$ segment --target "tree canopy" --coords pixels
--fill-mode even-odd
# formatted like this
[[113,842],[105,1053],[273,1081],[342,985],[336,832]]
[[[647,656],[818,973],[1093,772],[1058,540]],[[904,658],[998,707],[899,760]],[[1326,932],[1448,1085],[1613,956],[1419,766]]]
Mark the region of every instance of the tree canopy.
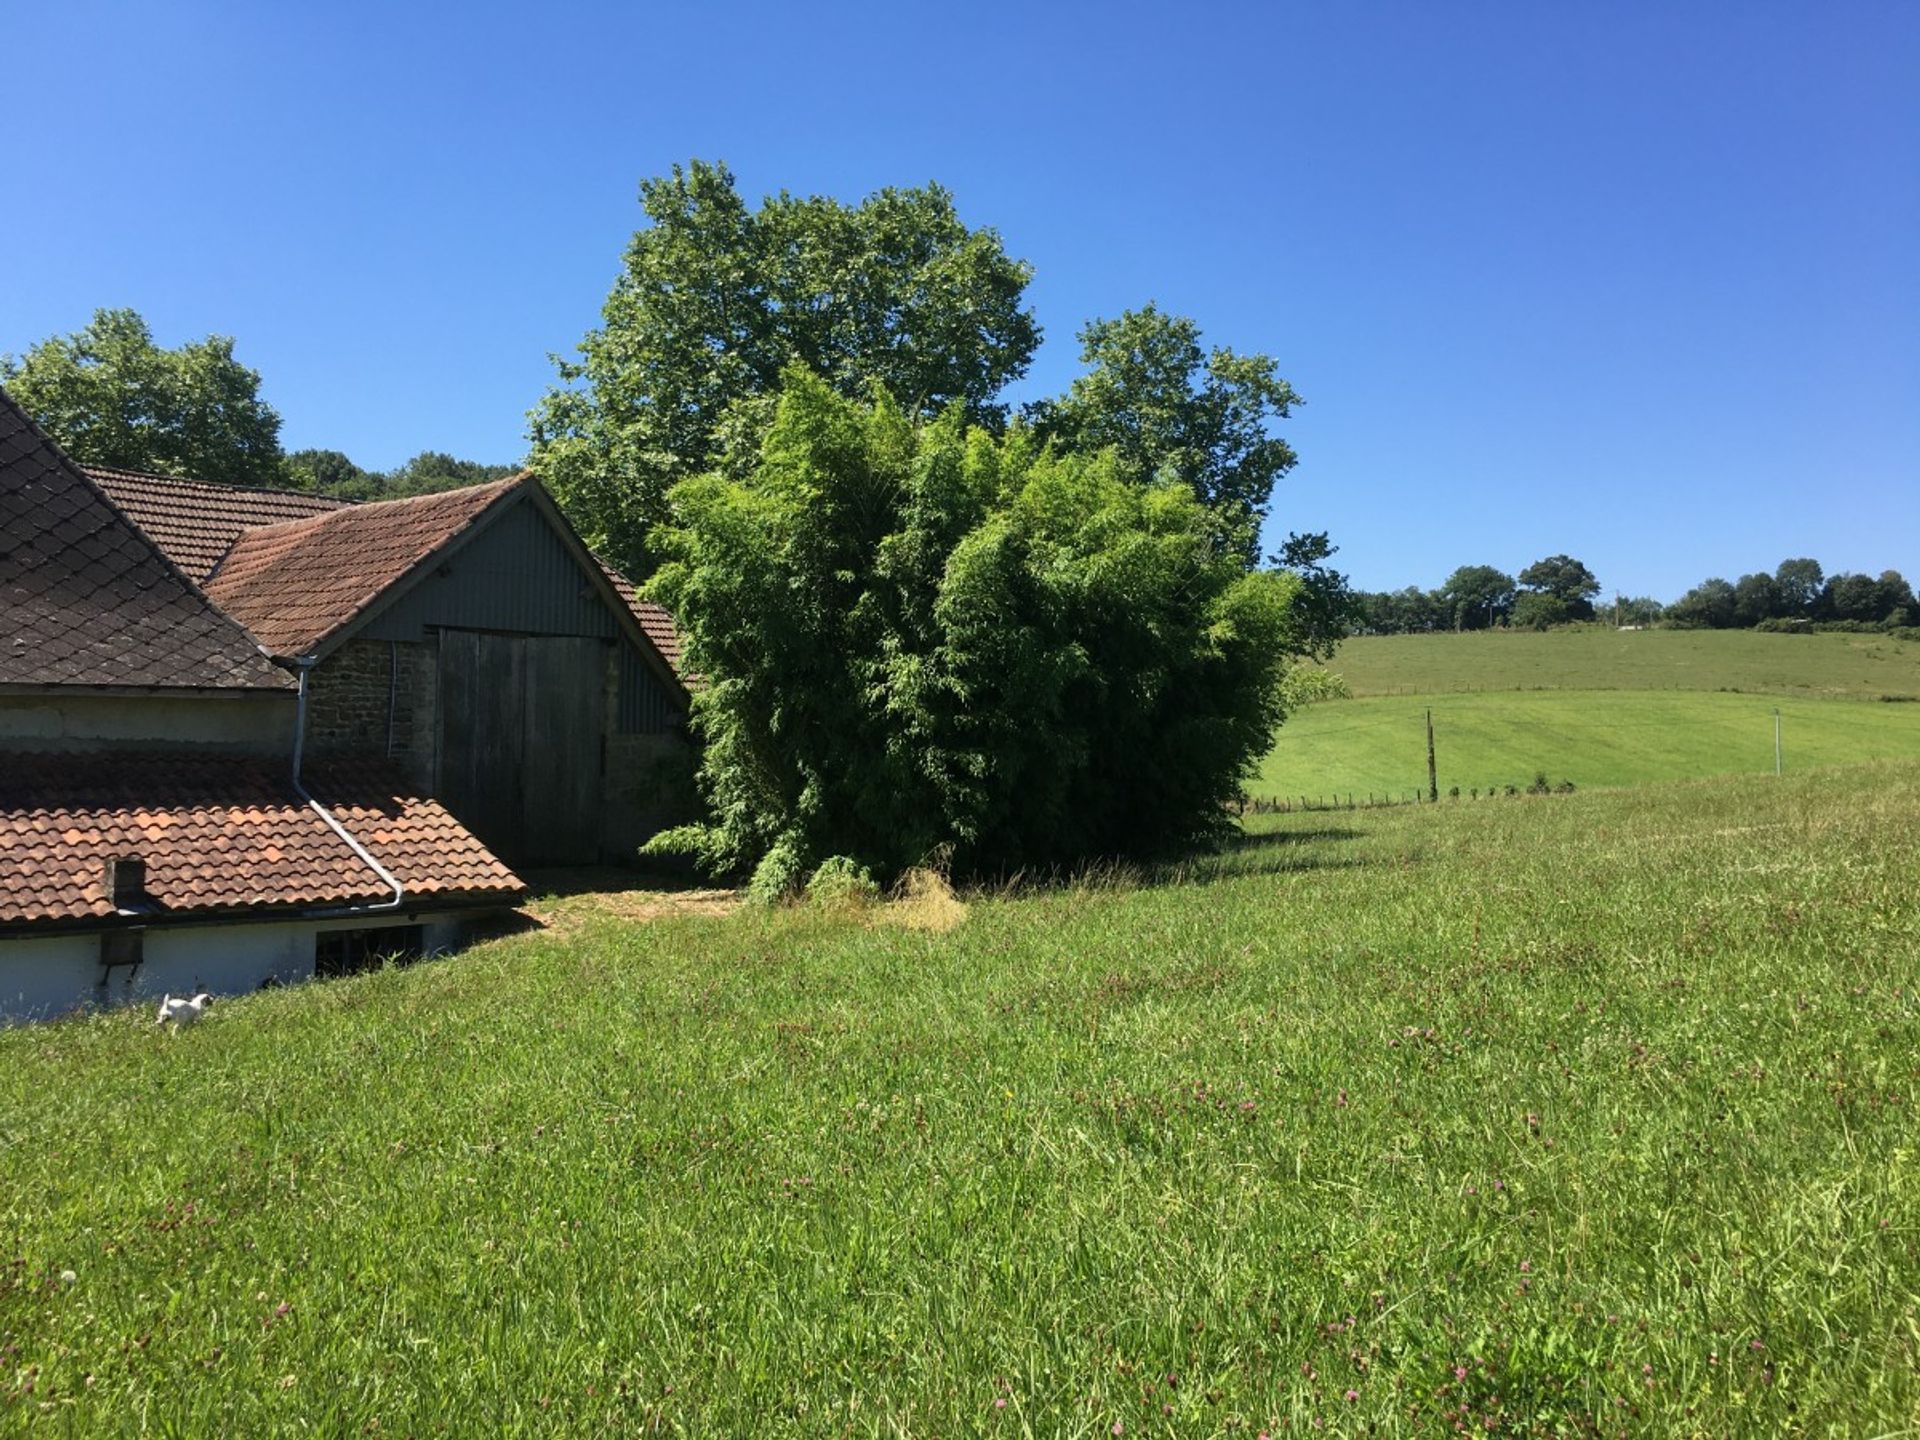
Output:
[[1440,594],[1456,629],[1477,629],[1490,628],[1506,619],[1514,604],[1515,582],[1513,577],[1489,565],[1470,565],[1457,568],[1443,584]]
[[696,161],[641,184],[641,204],[649,223],[632,237],[599,326],[583,339],[577,360],[558,361],[562,384],[548,393],[530,417],[536,467],[589,539],[638,574],[652,568],[648,530],[668,519],[665,494],[677,482],[717,467],[731,447],[749,464],[787,367],[802,364],[842,396],[863,397],[878,383],[915,415],[934,415],[956,405],[975,423],[999,419],[1001,388],[1025,372],[1039,339],[1039,327],[1023,298],[1031,267],[1007,254],[995,230],[963,224],[948,191],[936,185],[879,191],[857,205],[782,192],[749,209],[727,167]]
[[233,339],[215,335],[171,349],[158,346],[145,320],[130,309],[101,309],[79,332],[42,340],[21,356],[0,356],[0,383],[70,456],[85,463],[233,483],[272,485],[284,482],[279,443],[280,416],[259,396],[260,374],[235,359]]
[[354,501],[371,501],[401,498],[490,482],[516,472],[517,466],[466,461],[441,451],[423,451],[392,471],[365,470],[339,450],[307,449],[286,455],[287,484],[296,489]]
[[1825,580],[1823,568],[1817,560],[1805,557],[1783,560],[1776,569],[1774,577],[1778,613],[1784,617],[1802,617],[1811,615],[1820,596]]
[[1094,320],[1079,332],[1087,372],[1073,380],[1066,396],[1030,407],[1029,415],[1040,434],[1084,453],[1112,448],[1125,474],[1138,481],[1164,477],[1186,483],[1219,517],[1224,542],[1252,557],[1276,482],[1297,462],[1294,450],[1270,429],[1272,420],[1287,417],[1300,401],[1269,355],[1242,356],[1226,348],[1202,349],[1199,327],[1189,319],[1167,315],[1151,304],[1110,320]]
[[687,665],[706,680],[692,702],[711,823],[671,833],[654,847],[692,849],[713,869],[754,870],[761,894],[788,892],[829,857],[845,856],[885,878],[944,850],[960,870],[1062,865],[1091,856],[1152,854],[1219,833],[1227,804],[1281,720],[1279,676],[1310,643],[1292,608],[1303,582],[1291,573],[1252,572],[1217,544],[1214,517],[1182,483],[1138,480],[1113,454],[1059,453],[1018,423],[1002,436],[970,423],[960,403],[929,421],[883,395],[858,403],[798,366],[788,371],[773,424],[751,467],[684,480],[671,493],[675,521],[656,535],[666,561],[648,590],[681,617]]
[[1736,583],[1712,577],[1691,590],[1666,611],[1669,623],[1688,628],[1781,627],[1838,623],[1844,626],[1907,626],[1918,620],[1912,588],[1899,571],[1889,569],[1876,576],[1842,571],[1829,576],[1815,559],[1797,558],[1783,561],[1771,575],[1761,571],[1742,575]]
[[[646,225],[633,236],[598,327],[586,334],[575,359],[557,359],[560,381],[531,413],[533,463],[588,538],[636,574],[648,574],[660,556],[649,532],[669,521],[666,494],[678,481],[716,469],[738,476],[755,462],[787,367],[802,364],[843,397],[865,399],[878,384],[910,415],[926,419],[958,406],[968,421],[999,434],[1008,419],[1004,388],[1025,374],[1041,335],[1025,296],[1031,267],[1007,254],[995,230],[965,225],[944,188],[885,189],[857,204],[781,192],[749,207],[726,166],[695,161],[640,186]],[[1086,370],[1062,396],[1028,405],[1024,417],[1040,438],[1081,454],[1111,449],[1128,479],[1178,479],[1211,509],[1218,541],[1252,567],[1274,485],[1295,463],[1294,451],[1271,428],[1300,402],[1270,356],[1204,347],[1196,324],[1150,305],[1089,324],[1079,333]]]
[[1585,620],[1594,618],[1593,600],[1600,592],[1600,583],[1584,564],[1571,556],[1560,554],[1538,561],[1522,570],[1517,577],[1519,585],[1557,603],[1557,608],[1535,602],[1530,608],[1535,617],[1553,612],[1557,619]]
[[234,358],[231,338],[215,336],[171,350],[156,345],[146,321],[132,310],[100,310],[80,332],[41,340],[20,357],[0,356],[0,383],[73,459],[92,464],[214,482],[300,490],[358,501],[394,498],[480,483],[512,473],[518,466],[472,463],[438,451],[424,451],[390,473],[364,469],[339,450],[312,448],[283,454],[279,440],[280,416],[259,397],[260,375]]

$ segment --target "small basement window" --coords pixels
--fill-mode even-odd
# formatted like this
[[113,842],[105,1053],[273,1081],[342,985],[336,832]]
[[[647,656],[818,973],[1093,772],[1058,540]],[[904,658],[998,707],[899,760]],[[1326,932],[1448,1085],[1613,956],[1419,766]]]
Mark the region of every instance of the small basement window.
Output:
[[404,963],[420,958],[424,949],[423,926],[414,925],[381,927],[364,929],[323,931],[316,936],[315,975],[321,977],[335,977],[349,975],[391,963]]
[[[100,958],[104,971],[109,973],[116,967],[137,967],[142,963],[143,953],[144,931],[137,929],[127,929],[104,932],[100,938]],[[108,976],[103,975],[103,984]]]

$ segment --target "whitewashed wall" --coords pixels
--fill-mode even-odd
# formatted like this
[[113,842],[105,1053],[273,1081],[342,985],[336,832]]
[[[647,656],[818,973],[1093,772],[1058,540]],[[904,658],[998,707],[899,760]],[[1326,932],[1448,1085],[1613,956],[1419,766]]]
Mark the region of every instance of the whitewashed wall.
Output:
[[30,750],[90,750],[135,744],[163,749],[208,749],[279,756],[290,753],[295,709],[292,694],[240,692],[228,697],[94,696],[68,693],[0,696],[0,738],[10,746]]
[[[383,928],[373,916],[330,921],[289,921],[256,925],[186,926],[149,929],[145,935],[143,961],[129,981],[128,967],[115,967],[111,992],[101,991],[101,946],[99,933],[28,938],[0,938],[0,1023],[51,1018],[82,1008],[156,1002],[163,993],[182,995],[204,988],[217,996],[251,993],[270,980],[288,985],[313,977],[316,934],[323,930]],[[392,919],[392,925],[422,925],[425,954],[446,954],[459,947],[468,921],[460,915],[427,915]]]

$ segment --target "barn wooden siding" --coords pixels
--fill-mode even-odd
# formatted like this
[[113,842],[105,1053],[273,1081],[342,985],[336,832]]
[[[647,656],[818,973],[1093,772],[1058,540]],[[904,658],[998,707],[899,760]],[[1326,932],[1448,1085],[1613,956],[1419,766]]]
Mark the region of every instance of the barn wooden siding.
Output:
[[658,735],[675,730],[679,714],[679,706],[650,666],[628,645],[620,649],[616,715],[616,733],[626,735]]
[[425,639],[428,627],[614,639],[620,632],[597,587],[584,576],[571,553],[531,503],[521,499],[448,560],[445,574],[430,576],[361,630],[362,637],[405,641]]

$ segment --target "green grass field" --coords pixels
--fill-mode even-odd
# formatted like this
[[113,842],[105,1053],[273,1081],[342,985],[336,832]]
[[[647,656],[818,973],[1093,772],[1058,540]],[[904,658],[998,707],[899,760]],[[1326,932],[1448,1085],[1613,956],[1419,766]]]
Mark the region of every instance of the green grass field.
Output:
[[1344,642],[1329,668],[1344,674],[1356,696],[1433,694],[1462,691],[1561,689],[1738,691],[1826,698],[1879,699],[1889,695],[1920,701],[1920,644],[1878,635],[1782,635],[1740,631],[1618,631],[1579,628],[1544,632],[1500,631],[1355,638]]
[[1357,698],[1306,706],[1284,725],[1248,793],[1264,798],[1404,797],[1426,789],[1425,711],[1433,710],[1440,790],[1525,787],[1540,773],[1584,787],[1633,785],[1725,774],[1773,772],[1773,711],[1782,712],[1783,764],[1791,770],[1920,757],[1920,703],[1885,703],[1884,696],[1920,700],[1920,645],[1869,635],[1777,635],[1731,632],[1565,630],[1358,638],[1345,643],[1329,667],[1346,677]]
[[1347,815],[1269,817],[1238,851],[1170,875],[975,900],[959,927],[937,934],[871,915],[763,911],[635,925],[576,901],[549,909],[552,927],[412,968],[230,1001],[176,1040],[125,1013],[0,1033],[0,1425],[46,1435],[694,1434],[1083,1436],[1450,1433],[1457,1426],[1526,1434],[1890,1434],[1920,1424],[1920,988],[1920,767],[1882,765],[1782,781],[1747,779]]
[[1379,794],[1400,797],[1426,788],[1426,709],[1434,714],[1436,764],[1441,792],[1528,785],[1539,771],[1582,787],[1631,785],[1725,774],[1771,774],[1774,767],[1774,710],[1781,711],[1782,767],[1791,771],[1888,759],[1920,759],[1920,704],[1884,704],[1741,694],[1620,690],[1511,692],[1360,699],[1315,704],[1288,719],[1249,794],[1288,798]]

